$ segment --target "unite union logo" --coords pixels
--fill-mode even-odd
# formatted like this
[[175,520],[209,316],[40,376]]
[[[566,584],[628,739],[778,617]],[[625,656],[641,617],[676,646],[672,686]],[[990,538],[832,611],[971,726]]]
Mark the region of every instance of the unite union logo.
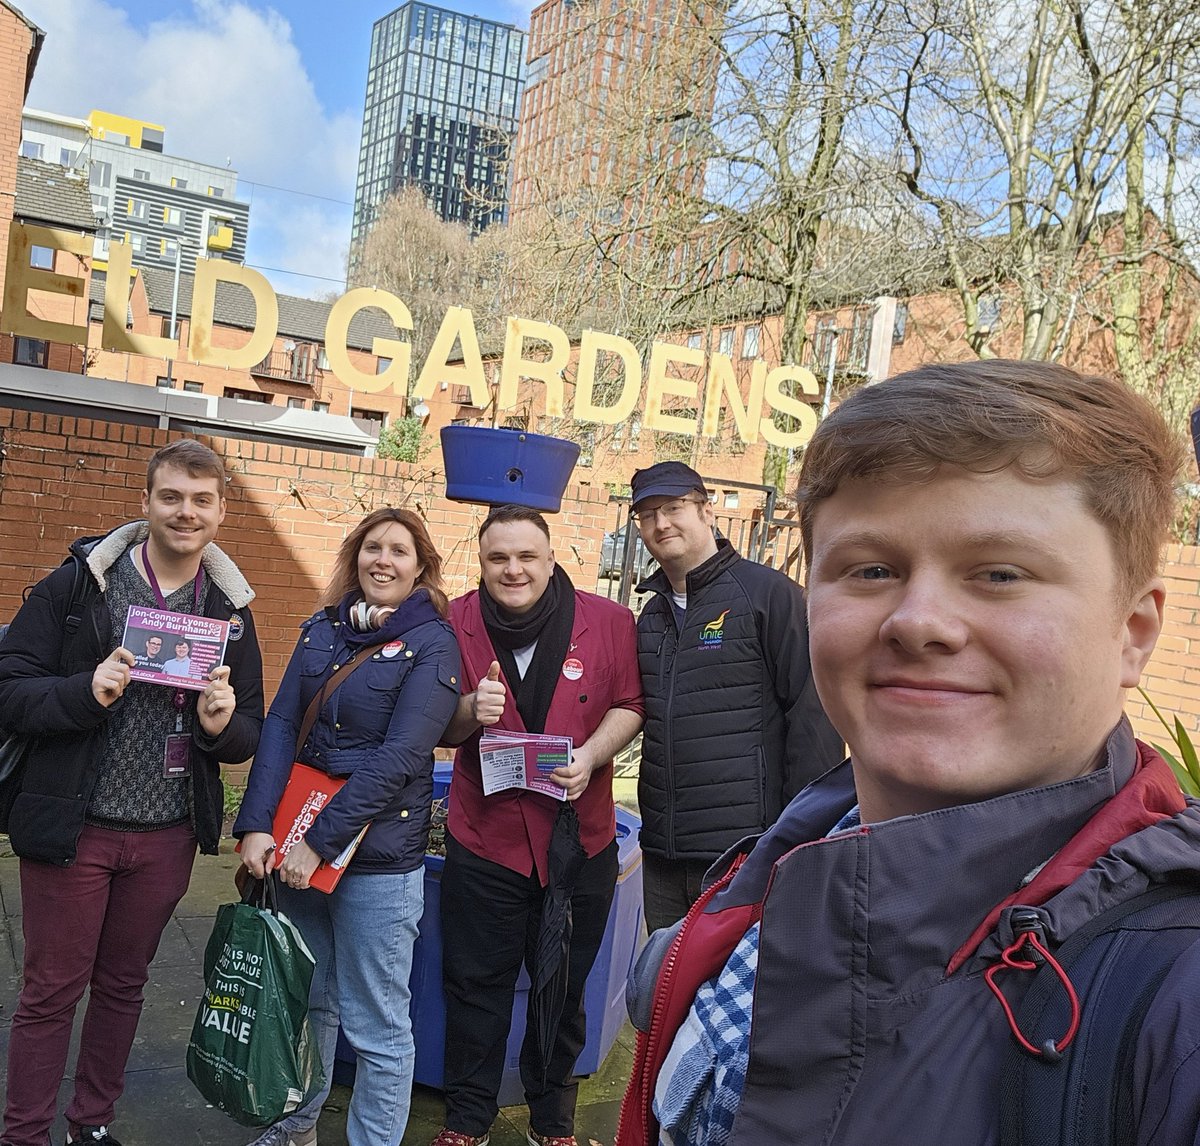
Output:
[[704,625],[701,631],[700,640],[701,647],[720,647],[723,639],[723,628],[724,622],[730,610],[726,609],[718,617]]

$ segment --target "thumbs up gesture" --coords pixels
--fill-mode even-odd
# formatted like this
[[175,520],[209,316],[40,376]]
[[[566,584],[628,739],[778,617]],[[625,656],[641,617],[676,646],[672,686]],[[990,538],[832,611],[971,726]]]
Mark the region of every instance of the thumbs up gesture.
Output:
[[503,714],[507,692],[506,687],[500,679],[500,663],[494,660],[489,667],[486,676],[479,681],[476,689],[472,696],[472,716],[479,725],[489,725],[497,723]]

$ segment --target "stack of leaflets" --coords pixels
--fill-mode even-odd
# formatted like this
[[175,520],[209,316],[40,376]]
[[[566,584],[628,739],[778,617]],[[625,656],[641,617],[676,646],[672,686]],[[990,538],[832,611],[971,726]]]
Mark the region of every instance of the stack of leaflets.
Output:
[[521,788],[542,793],[559,800],[566,799],[566,790],[548,776],[555,769],[568,766],[572,758],[573,744],[571,737],[489,729],[481,735],[479,747],[484,795],[514,788]]

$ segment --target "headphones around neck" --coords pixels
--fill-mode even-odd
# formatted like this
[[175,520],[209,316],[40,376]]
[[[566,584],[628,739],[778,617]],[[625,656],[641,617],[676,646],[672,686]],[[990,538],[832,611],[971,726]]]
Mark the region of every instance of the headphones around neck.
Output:
[[379,605],[368,605],[365,600],[361,600],[350,606],[349,615],[351,627],[358,632],[369,632],[380,628],[395,611],[394,607]]

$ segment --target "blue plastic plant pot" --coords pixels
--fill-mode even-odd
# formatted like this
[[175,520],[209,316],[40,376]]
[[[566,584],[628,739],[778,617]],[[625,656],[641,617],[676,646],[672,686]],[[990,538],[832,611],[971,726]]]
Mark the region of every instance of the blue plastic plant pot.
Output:
[[446,496],[452,500],[495,505],[514,503],[549,512],[559,512],[563,494],[580,452],[580,444],[567,440],[513,429],[470,426],[445,426],[440,431],[446,482]]

